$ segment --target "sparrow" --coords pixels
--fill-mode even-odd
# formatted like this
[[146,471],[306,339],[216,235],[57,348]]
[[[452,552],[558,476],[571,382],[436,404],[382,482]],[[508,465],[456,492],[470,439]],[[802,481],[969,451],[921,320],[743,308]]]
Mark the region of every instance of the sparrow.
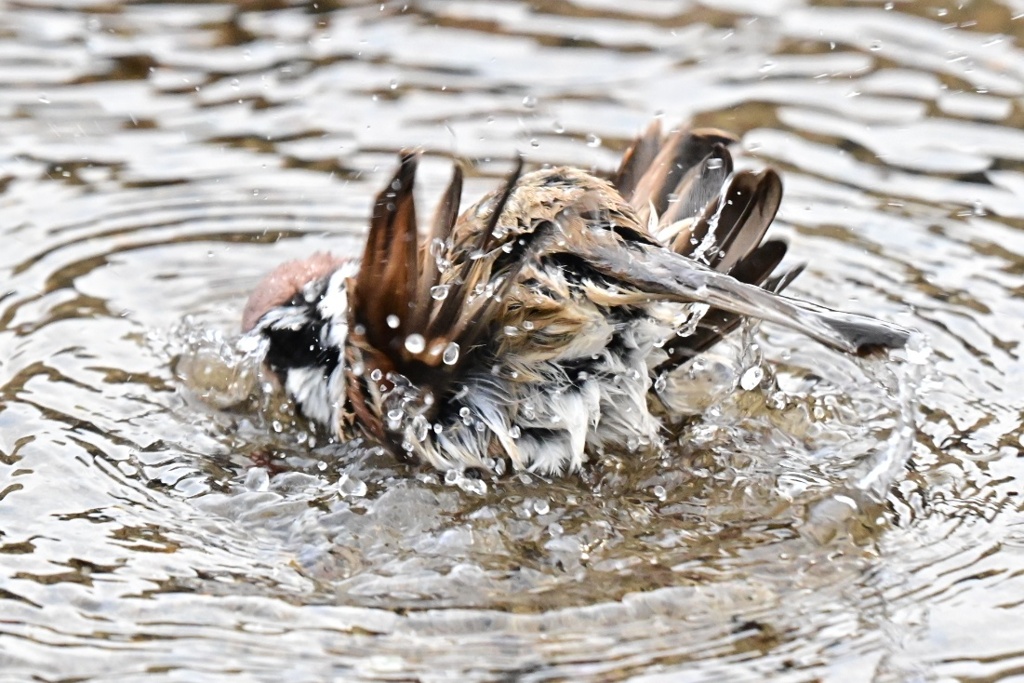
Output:
[[361,435],[399,455],[443,470],[528,471],[554,475],[577,471],[599,452],[659,443],[672,416],[671,403],[659,396],[660,379],[681,369],[749,317],[781,324],[843,353],[862,355],[905,346],[909,330],[860,315],[839,312],[779,294],[803,268],[778,270],[788,245],[764,236],[782,201],[782,183],[776,170],[736,171],[728,148],[736,139],[721,130],[680,128],[664,133],[656,120],[626,151],[617,172],[606,179],[565,165],[523,173],[521,159],[502,186],[459,215],[463,176],[458,166],[423,236],[419,233],[414,196],[417,154],[404,153],[392,179],[376,198],[361,260],[321,253],[277,267],[255,288],[244,309],[242,329],[265,345],[265,362],[300,412],[341,440]]

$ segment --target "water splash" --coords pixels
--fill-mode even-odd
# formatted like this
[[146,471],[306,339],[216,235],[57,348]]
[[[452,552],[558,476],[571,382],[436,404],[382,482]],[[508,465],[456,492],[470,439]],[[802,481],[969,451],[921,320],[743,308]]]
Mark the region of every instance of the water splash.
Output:
[[181,386],[205,403],[213,407],[223,409],[241,404],[256,393],[260,377],[260,367],[266,354],[266,341],[255,335],[246,335],[232,340],[220,330],[199,324],[194,318],[187,316],[170,332],[169,351],[177,359],[174,366]]

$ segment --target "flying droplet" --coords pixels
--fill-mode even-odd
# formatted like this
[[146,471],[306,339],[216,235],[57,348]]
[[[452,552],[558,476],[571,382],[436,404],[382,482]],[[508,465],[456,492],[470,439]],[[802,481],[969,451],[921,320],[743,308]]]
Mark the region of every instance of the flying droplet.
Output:
[[416,354],[422,353],[425,350],[426,344],[424,337],[419,334],[415,333],[407,336],[404,344],[406,349],[409,353]]
[[430,292],[432,299],[440,301],[445,299],[448,295],[449,291],[449,285],[438,285],[431,287]]
[[356,478],[351,477],[347,474],[343,474],[339,480],[338,485],[338,490],[341,496],[362,497],[366,495],[368,488],[366,483]]
[[412,426],[414,431],[414,435],[417,441],[422,442],[426,439],[430,430],[430,424],[426,417],[422,415],[417,415],[413,420]]
[[397,329],[400,324],[400,319],[397,315],[391,314],[387,316],[386,322],[389,328],[393,329]]
[[460,347],[458,343],[453,341],[448,344],[442,355],[442,362],[446,365],[454,365],[458,361],[460,354]]
[[759,366],[754,366],[745,371],[741,377],[740,382],[741,388],[746,391],[750,391],[758,387],[764,377],[764,370]]
[[254,467],[247,472],[244,484],[245,488],[251,491],[267,491],[269,488],[269,475],[267,469],[260,467]]
[[586,136],[586,143],[588,147],[599,147],[602,143],[602,139],[595,134],[591,133]]
[[533,96],[529,95],[523,98],[522,103],[523,106],[528,109],[534,109],[537,105],[537,98]]

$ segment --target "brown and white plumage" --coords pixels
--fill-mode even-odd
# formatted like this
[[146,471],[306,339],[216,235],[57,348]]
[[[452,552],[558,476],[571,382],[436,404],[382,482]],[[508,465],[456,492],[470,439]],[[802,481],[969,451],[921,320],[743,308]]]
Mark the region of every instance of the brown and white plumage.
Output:
[[[773,274],[786,251],[784,242],[763,239],[781,201],[781,183],[775,171],[734,172],[727,146],[733,139],[721,131],[682,129],[663,136],[655,123],[633,144],[611,182],[567,166],[521,174],[519,165],[502,187],[456,217],[463,183],[458,167],[425,236],[419,236],[413,195],[417,156],[403,156],[397,173],[375,202],[365,251],[360,262],[336,262],[323,256],[284,267],[257,289],[247,307],[246,326],[269,340],[267,360],[302,411],[343,437],[360,433],[394,450],[443,469],[511,467],[553,473],[577,470],[594,451],[657,442],[663,425],[651,410],[653,377],[674,369],[715,344],[747,315],[787,325],[841,351],[858,354],[904,344],[907,331],[866,318],[832,311],[776,295],[799,271]],[[286,298],[280,295],[289,272],[302,269],[316,275]],[[687,323],[694,333],[679,337],[676,328]]]

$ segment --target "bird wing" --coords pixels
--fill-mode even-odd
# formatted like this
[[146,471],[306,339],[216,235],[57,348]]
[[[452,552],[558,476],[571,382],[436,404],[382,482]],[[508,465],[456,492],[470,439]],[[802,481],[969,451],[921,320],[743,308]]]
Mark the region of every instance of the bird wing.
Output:
[[[381,382],[366,379],[379,369],[386,390],[396,381],[407,381],[417,388],[421,400],[438,405],[454,380],[459,377],[473,349],[479,346],[487,326],[515,280],[517,263],[505,263],[503,277],[494,278],[494,257],[481,257],[493,251],[493,230],[520,175],[521,163],[511,173],[495,199],[491,220],[470,238],[472,243],[464,246],[469,255],[453,263],[439,263],[438,258],[450,250],[462,189],[462,174],[458,166],[434,216],[425,244],[421,244],[415,214],[414,187],[418,156],[405,153],[393,179],[377,197],[360,270],[349,285],[351,349],[360,356],[348,361],[364,368],[363,377],[348,384],[348,398],[358,422],[378,438],[386,438],[384,427],[373,415],[384,415]],[[494,283],[494,291],[485,289],[486,283]],[[371,403],[377,409],[366,411]]]
[[[612,221],[595,214],[593,207],[581,206],[566,207],[557,220],[561,234],[548,240],[545,246],[549,253],[571,253],[574,258],[584,260],[589,268],[624,290],[667,301],[708,303],[718,316],[727,315],[749,317],[777,323],[802,333],[832,348],[855,355],[866,355],[880,349],[899,348],[905,345],[909,337],[908,330],[864,316],[839,312],[817,305],[793,299],[742,281],[659,245],[630,239],[629,232],[616,228]],[[760,271],[775,262],[779,249],[769,242],[742,259],[736,267]],[[787,276],[772,283],[776,288],[785,284]]]
[[[802,270],[802,266],[772,277],[786,253],[787,245],[779,240],[764,241],[764,237],[781,203],[782,187],[778,174],[770,169],[757,174],[746,171],[734,172],[732,158],[726,146],[736,140],[728,134],[714,129],[680,129],[664,137],[656,120],[628,149],[613,182],[624,198],[635,210],[640,221],[656,224],[653,231],[663,243],[677,253],[747,284],[761,286],[776,292],[781,291]],[[713,307],[707,311],[692,334],[671,338],[664,347],[670,357],[656,369],[663,371],[682,364],[716,344],[742,321],[743,316],[725,309]]]

